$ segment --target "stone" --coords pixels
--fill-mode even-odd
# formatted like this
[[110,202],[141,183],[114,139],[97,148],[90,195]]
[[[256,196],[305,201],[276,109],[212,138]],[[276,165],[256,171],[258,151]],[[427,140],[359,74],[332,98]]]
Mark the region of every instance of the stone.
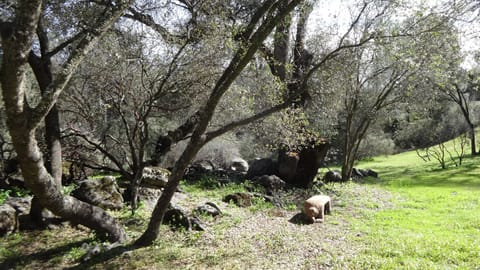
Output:
[[265,189],[265,193],[268,195],[272,195],[276,193],[278,191],[284,188],[285,188],[286,184],[282,179],[275,175],[262,175],[264,176],[257,177],[253,179],[253,181],[261,185]]
[[18,221],[17,217],[18,217],[16,210],[11,205],[7,204],[2,204],[4,205],[0,205],[0,236],[3,236],[11,233],[17,230],[18,228]]
[[220,209],[215,203],[211,202],[207,202],[203,204],[198,206],[194,211],[196,213],[210,216],[215,217],[222,215],[222,211]]
[[248,207],[252,205],[252,200],[253,196],[251,194],[243,192],[238,192],[236,193],[230,194],[225,196],[222,200],[224,202],[228,203],[232,202],[233,203],[239,207]]
[[212,172],[214,169],[215,171],[215,166],[214,166],[212,161],[206,160],[199,160],[201,161],[196,161],[190,166],[189,170],[192,170],[196,172],[197,173],[205,173]]
[[206,231],[206,225],[197,217],[191,217],[189,218],[191,225],[191,229],[198,231]]
[[[158,200],[162,194],[162,191],[158,189],[154,189],[141,187],[138,190],[138,192],[139,200],[143,202],[147,209],[152,210],[153,210]],[[175,192],[171,200],[172,204],[177,204],[182,201],[184,201],[188,199],[188,195],[185,193],[179,192]],[[127,194],[123,194],[125,198],[125,195],[130,196],[129,192],[127,189]]]
[[13,207],[16,211],[18,215],[24,214],[28,214],[30,211],[32,197],[9,197],[5,202],[5,204],[7,204]]
[[247,174],[247,178],[251,179],[258,176],[267,175],[272,175],[277,173],[276,166],[276,162],[271,159],[272,158],[257,158],[255,159],[250,161],[249,164],[249,168]]
[[353,168],[352,171],[352,177],[358,179],[362,179],[366,177],[369,177],[378,178],[378,173],[370,169],[363,169]]
[[352,170],[352,177],[357,178],[363,178],[365,176],[360,169],[354,168]]
[[378,173],[376,171],[369,169],[365,169],[367,170],[360,170],[363,172],[361,173],[365,175],[363,176],[369,177],[378,178]]
[[330,182],[342,182],[342,177],[340,172],[336,170],[332,170],[334,171],[328,171],[324,176],[323,181],[327,183]]
[[168,182],[168,179],[171,173],[170,171],[164,168],[158,167],[145,167],[143,170],[142,175],[141,186],[143,187],[160,189],[165,187]]
[[242,174],[247,174],[248,170],[249,170],[249,166],[248,162],[243,159],[239,157],[235,157],[237,158],[232,159],[230,163],[229,169],[233,171],[238,172]]
[[100,207],[105,209],[120,210],[123,206],[123,198],[119,190],[119,188],[113,176],[106,176],[99,180],[85,180],[80,182],[80,186],[72,192],[72,196],[73,196],[83,201]]
[[163,224],[169,225],[171,228],[176,229],[180,229],[182,228],[186,230],[190,230],[192,229],[192,225],[189,216],[185,210],[178,206],[170,206],[170,207],[165,213],[163,220]]

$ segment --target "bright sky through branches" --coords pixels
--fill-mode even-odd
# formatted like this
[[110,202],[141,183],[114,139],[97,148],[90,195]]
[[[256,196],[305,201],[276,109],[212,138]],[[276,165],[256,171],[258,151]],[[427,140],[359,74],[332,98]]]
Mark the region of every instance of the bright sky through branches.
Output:
[[[320,33],[327,34],[329,39],[329,45],[334,46],[342,34],[344,34],[359,11],[359,6],[361,2],[353,0],[339,0],[335,1],[325,0],[318,0],[316,3],[313,11],[309,19],[308,26],[310,36]],[[476,52],[480,51],[480,24],[478,19],[479,15],[479,10],[472,12],[468,12],[461,17],[456,24],[460,32],[460,41],[462,46],[462,50],[465,55],[464,68],[471,68],[479,62],[474,59]],[[397,13],[396,18],[401,21],[416,12],[421,11],[425,13],[430,12],[442,13],[449,8],[452,1],[444,0],[425,0],[421,1],[415,0],[407,0],[402,2],[402,7],[396,10]],[[461,1],[456,1],[457,5]]]

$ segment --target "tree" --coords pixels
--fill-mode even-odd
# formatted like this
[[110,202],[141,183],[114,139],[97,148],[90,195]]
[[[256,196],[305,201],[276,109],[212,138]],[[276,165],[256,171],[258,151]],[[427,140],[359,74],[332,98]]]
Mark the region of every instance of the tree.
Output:
[[143,234],[134,244],[142,246],[150,244],[158,237],[159,227],[168,205],[188,165],[201,148],[204,145],[209,141],[231,130],[236,127],[241,126],[262,118],[278,110],[278,107],[284,108],[293,101],[289,100],[250,117],[234,122],[225,125],[215,130],[207,131],[208,126],[215,112],[216,107],[224,94],[230,87],[234,81],[249,62],[276,25],[298,5],[301,1],[265,1],[254,13],[246,27],[240,33],[241,41],[234,53],[229,64],[225,69],[213,88],[206,102],[202,107],[202,109],[192,117],[197,119],[187,146],[180,157],[176,162],[165,188],[154,209],[146,231]]
[[36,106],[31,106],[25,96],[25,76],[28,66],[28,58],[32,50],[39,20],[46,4],[39,0],[34,1],[18,1],[13,19],[8,21],[1,21],[0,26],[3,53],[0,79],[7,118],[7,124],[19,161],[27,187],[36,195],[43,206],[60,216],[94,229],[108,237],[112,241],[125,241],[125,234],[123,228],[103,210],[80,201],[70,196],[64,196],[59,186],[55,184],[54,178],[47,171],[35,137],[35,131],[57,101],[59,95],[66,86],[75,70],[79,64],[100,38],[125,11],[131,3],[130,1],[118,1],[107,7],[101,8],[101,16],[95,17],[95,20],[82,31],[75,46],[71,50],[66,61],[61,66],[61,70],[54,80],[47,86]]
[[[150,165],[148,151],[153,129],[150,125],[156,123],[157,129],[161,127],[156,121],[161,118],[166,118],[190,106],[182,102],[183,95],[188,95],[187,91],[178,91],[182,84],[180,77],[175,80],[169,79],[179,72],[179,61],[182,66],[188,65],[181,59],[190,41],[186,40],[184,44],[170,48],[161,57],[155,57],[152,53],[148,54],[147,48],[143,48],[142,41],[131,34],[117,32],[104,38],[105,48],[95,50],[92,54],[91,60],[86,60],[73,80],[62,103],[62,109],[71,120],[67,127],[65,136],[74,136],[80,139],[86,147],[91,148],[93,153],[100,153],[108,162],[92,159],[83,161],[85,166],[98,170],[102,170],[120,174],[124,180],[128,180],[130,184],[132,210],[137,209],[138,191],[145,166]],[[115,57],[110,56],[110,51],[115,51]],[[109,91],[99,91],[99,89],[109,89]],[[119,34],[122,39],[117,41]],[[98,62],[99,58],[106,60]]]
[[473,73],[461,69],[457,72],[453,72],[458,76],[454,77],[449,76],[447,80],[443,80],[436,83],[435,84],[440,93],[449,100],[457,105],[461,112],[464,120],[467,124],[471,147],[471,155],[473,156],[477,154],[476,146],[475,131],[476,125],[473,120],[473,114],[471,108],[471,98],[478,90],[478,77]]

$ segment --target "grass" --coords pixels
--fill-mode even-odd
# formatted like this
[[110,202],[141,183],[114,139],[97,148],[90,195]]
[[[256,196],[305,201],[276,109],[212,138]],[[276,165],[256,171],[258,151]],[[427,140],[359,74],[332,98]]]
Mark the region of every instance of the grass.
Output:
[[[466,158],[462,167],[455,167],[450,164],[446,170],[440,170],[437,162],[423,162],[413,151],[386,157],[380,157],[358,164],[358,168],[371,168],[380,173],[380,179],[369,179],[362,184],[352,182],[333,184],[307,191],[298,190],[282,194],[286,202],[285,208],[278,208],[258,198],[250,208],[242,208],[222,202],[222,198],[229,193],[245,191],[244,184],[222,184],[207,178],[195,183],[183,182],[181,186],[186,196],[179,201],[180,205],[189,211],[205,201],[213,201],[224,211],[221,218],[201,217],[209,229],[204,232],[173,231],[161,225],[159,239],[150,247],[135,249],[123,246],[101,254],[86,262],[79,260],[87,253],[82,244],[98,243],[93,232],[68,227],[51,231],[20,232],[4,237],[0,243],[0,269],[218,269],[480,269],[480,158]],[[334,202],[333,215],[325,217],[327,222],[311,225],[294,222],[303,200],[311,194],[320,192],[332,195]],[[144,231],[151,210],[144,205],[132,216],[128,209],[112,212],[125,226],[127,233],[133,241]]]
[[397,195],[393,202],[395,207],[379,211],[369,218],[356,220],[352,223],[363,232],[363,236],[354,240],[364,247],[352,266],[367,269],[480,269],[480,198],[480,167],[478,158],[467,158],[462,166],[458,167],[451,166],[444,170],[439,170],[436,162],[424,162],[416,156],[415,152],[408,152],[388,157],[376,158],[368,162],[361,163],[357,166],[371,168],[380,172],[382,178],[381,182],[369,181],[369,185],[382,187]]

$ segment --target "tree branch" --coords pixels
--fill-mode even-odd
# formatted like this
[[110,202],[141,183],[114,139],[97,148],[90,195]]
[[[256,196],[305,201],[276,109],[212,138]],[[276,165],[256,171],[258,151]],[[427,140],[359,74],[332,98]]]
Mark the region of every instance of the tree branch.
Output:
[[164,27],[157,23],[155,21],[151,15],[139,12],[135,8],[131,7],[127,10],[132,14],[124,14],[123,17],[134,20],[143,24],[149,27],[156,32],[161,35],[164,40],[168,43],[172,43],[176,44],[181,42],[182,38],[171,33]]
[[216,130],[212,131],[206,133],[206,138],[205,142],[208,142],[215,138],[224,134],[227,132],[232,130],[238,127],[246,125],[254,122],[264,118],[272,114],[280,111],[290,106],[292,102],[287,101],[270,108],[259,113],[251,116],[244,119],[232,122]]
[[96,23],[97,27],[94,29],[90,29],[80,41],[76,48],[72,53],[55,80],[53,82],[47,89],[46,93],[43,94],[41,99],[37,106],[32,110],[28,125],[30,129],[36,128],[56,102],[60,94],[64,89],[70,80],[73,73],[86,55],[88,54],[98,41],[131,4],[135,0],[130,0],[126,1],[122,1],[119,3],[110,11],[108,16],[100,17]]

